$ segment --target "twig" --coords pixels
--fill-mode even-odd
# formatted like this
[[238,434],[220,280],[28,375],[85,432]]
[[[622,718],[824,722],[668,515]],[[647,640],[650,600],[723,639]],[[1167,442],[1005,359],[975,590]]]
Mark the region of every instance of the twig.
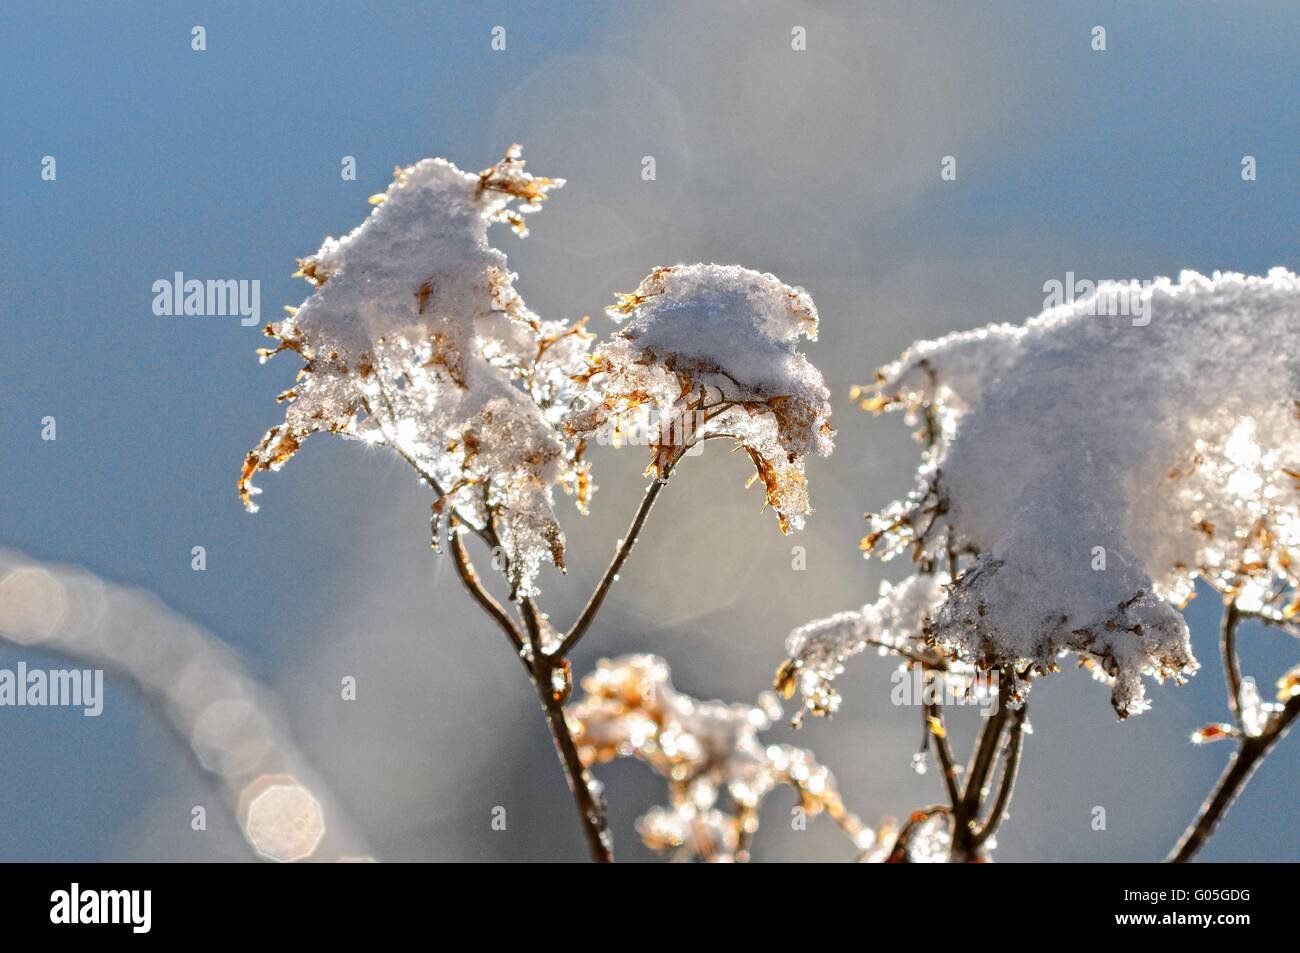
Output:
[[[589,778],[579,756],[564,716],[563,706],[567,696],[569,674],[567,662],[547,656],[542,649],[540,615],[531,597],[524,597],[519,604],[527,635],[527,644],[513,619],[483,586],[464,547],[463,534],[453,531],[450,543],[459,578],[471,595],[505,632],[538,692],[569,787],[574,797],[591,858],[598,862],[611,862],[613,858],[609,843],[604,803],[591,789]],[[501,545],[491,518],[477,534],[494,550]],[[561,666],[564,672],[564,691],[558,691],[554,682],[554,672]],[[459,522],[453,513],[449,518],[454,528]]]
[[1002,820],[1010,801],[1018,772],[1020,756],[1023,740],[1023,730],[1027,712],[1027,705],[1024,704],[1015,712],[1004,751],[1002,763],[1002,774],[997,798],[982,827],[976,831],[972,839],[972,846],[977,848],[983,845],[995,832]]
[[676,461],[665,464],[662,474],[653,480],[646,492],[624,538],[620,543],[612,560],[590,598],[572,627],[553,654],[559,658],[565,658],[591,625],[637,540],[640,532],[658,496],[666,484]]
[[[463,530],[474,532],[491,550],[499,551],[501,544],[490,512],[482,528],[461,520],[452,508],[449,513],[450,543],[457,574],[466,590],[503,631],[531,677],[545,711],[556,749],[577,807],[590,856],[595,862],[613,862],[603,800],[592,790],[590,777],[580,758],[563,712],[571,686],[571,675],[566,656],[591,625],[637,539],[649,513],[682,451],[664,466],[662,474],[651,483],[632,522],[613,559],[577,621],[554,651],[545,653],[541,633],[541,616],[532,598],[519,599],[525,634],[483,584],[464,545]],[[392,445],[429,485],[439,499],[448,500],[448,494],[422,465],[394,440]],[[556,671],[564,673],[562,685],[555,684]]]
[[1229,601],[1226,606],[1221,629],[1221,647],[1230,708],[1238,728],[1244,732],[1244,727],[1241,706],[1241,678],[1239,661],[1236,649],[1236,632],[1240,614],[1235,601]]
[[962,801],[954,811],[953,859],[962,862],[966,861],[976,849],[975,826],[986,791],[985,784],[998,752],[1008,716],[1012,680],[1007,669],[999,669],[999,709],[986,721],[969,767]]
[[[613,861],[603,800],[591,789],[591,780],[582,762],[566,720],[563,707],[568,695],[569,673],[567,660],[550,657],[542,651],[541,629],[538,611],[530,598],[525,597],[521,602],[521,612],[525,622],[532,655],[533,679],[548,720],[554,742],[580,815],[580,819],[591,859],[602,864]],[[564,672],[563,689],[555,685],[553,675],[558,668]]]
[[983,796],[983,789],[996,754],[1008,714],[1009,690],[1010,680],[1005,672],[1001,672],[999,683],[999,702],[998,711],[988,719],[982,731],[978,746],[973,756],[964,795],[964,809],[968,820],[972,818]]
[[464,586],[474,599],[503,630],[527,668],[529,664],[524,655],[525,648],[522,636],[516,624],[499,602],[487,591],[473,565],[464,545],[463,534],[457,531],[461,521],[453,513],[450,517],[451,550],[458,575]]
[[1203,805],[1195,821],[1189,826],[1168,858],[1168,862],[1181,863],[1189,861],[1212,834],[1218,822],[1230,807],[1248,781],[1258,764],[1287,732],[1300,713],[1300,694],[1290,696],[1281,711],[1273,714],[1263,732],[1243,739],[1209,797]]
[[[1279,628],[1291,637],[1300,639],[1300,626],[1288,618],[1286,614],[1269,607],[1286,595],[1290,586],[1284,586],[1263,599],[1260,606],[1254,609],[1246,609],[1237,604],[1236,613],[1240,619],[1254,619],[1270,626]],[[1210,587],[1224,597],[1225,603],[1231,601],[1234,595],[1232,589],[1210,582]]]
[[[957,780],[957,768],[948,739],[941,706],[935,704],[925,706],[927,721],[927,731],[942,770],[951,806],[955,813],[962,801],[962,793]],[[940,731],[935,731],[929,719],[934,719]]]
[[1279,613],[1268,611],[1248,611],[1238,607],[1237,612],[1240,617],[1256,619],[1267,625],[1278,628],[1287,634],[1294,638],[1300,639],[1300,627],[1287,619]]
[[[604,803],[593,790],[591,778],[582,762],[565,717],[564,708],[572,682],[566,656],[591,625],[637,539],[649,513],[680,455],[664,466],[662,474],[650,485],[634,518],[611,563],[573,627],[551,653],[544,651],[540,613],[530,596],[519,600],[524,633],[481,581],[464,546],[462,527],[476,533],[492,550],[499,550],[500,540],[490,514],[482,529],[461,521],[452,510],[449,514],[451,549],[459,578],[467,591],[504,632],[531,677],[547,717],[553,740],[577,808],[591,860],[604,863],[613,862]],[[398,448],[400,453],[430,485],[440,498],[448,497],[436,480],[419,465],[418,461]],[[556,685],[556,671],[563,672],[562,685]]]
[[[947,736],[947,731],[941,705],[935,704],[926,707],[928,728],[930,718],[936,719],[940,732],[930,731],[931,740],[941,767],[954,817],[960,812],[963,795],[957,777],[958,770]],[[931,450],[936,446],[938,435],[937,422],[931,405],[926,406],[926,431],[928,443]],[[957,573],[957,557],[951,545],[951,533],[946,543],[949,578],[950,583],[955,581]],[[923,677],[931,666],[923,666]],[[932,678],[942,677],[931,673]],[[943,668],[948,668],[945,661]]]

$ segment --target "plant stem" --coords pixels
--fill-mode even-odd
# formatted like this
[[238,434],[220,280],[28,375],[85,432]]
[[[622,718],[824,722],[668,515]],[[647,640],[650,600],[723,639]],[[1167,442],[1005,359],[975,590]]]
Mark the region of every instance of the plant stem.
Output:
[[972,842],[974,847],[980,847],[992,836],[1001,822],[1011,799],[1019,767],[1020,755],[1023,742],[1023,729],[1027,713],[1027,705],[1023,705],[1015,712],[1003,758],[1002,776],[997,798],[982,827],[975,834]]
[[649,486],[634,517],[611,562],[581,613],[554,653],[556,657],[565,658],[591,625],[637,540],[640,532],[659,494],[666,485],[675,463],[671,462],[664,466],[662,474],[654,479]]
[[[540,618],[535,603],[527,597],[520,602],[527,635],[526,645],[514,620],[483,586],[464,546],[463,534],[456,532],[459,520],[452,515],[451,548],[458,575],[468,592],[506,634],[534,684],[546,715],[555,746],[576,804],[591,858],[598,862],[611,862],[613,858],[608,839],[605,807],[600,798],[591,790],[589,777],[582,763],[564,716],[563,706],[568,694],[569,678],[567,661],[546,655],[542,650]],[[484,540],[492,547],[500,546],[495,531],[489,520]],[[557,668],[564,669],[564,691],[558,690],[552,678]]]
[[[603,799],[592,790],[590,777],[581,760],[566,720],[563,707],[569,692],[569,668],[566,660],[542,652],[540,621],[536,607],[530,598],[523,598],[521,608],[531,649],[534,682],[547,717],[555,745],[578,809],[591,860],[601,863],[613,862]],[[558,688],[552,679],[557,668],[564,672],[563,686]]]
[[975,826],[985,794],[985,784],[998,752],[1008,716],[1012,680],[1008,671],[1004,669],[1000,671],[998,710],[986,721],[968,771],[963,798],[954,812],[954,823],[952,857],[958,862],[967,862],[978,847],[975,840]]
[[[567,655],[590,627],[632,549],[680,454],[664,466],[661,474],[650,484],[627,532],[598,585],[573,626],[552,653],[544,652],[540,613],[530,597],[520,599],[520,612],[524,625],[524,633],[497,600],[483,586],[464,545],[462,527],[472,530],[492,549],[500,549],[500,540],[490,517],[482,530],[462,523],[452,511],[449,515],[452,554],[459,578],[474,600],[502,629],[531,677],[545,712],[552,737],[576,805],[592,861],[607,863],[613,860],[608,832],[605,806],[581,760],[563,711],[571,689],[571,675]],[[446,497],[437,483],[409,454],[402,455],[426,479],[439,497]],[[556,672],[563,672],[560,684],[555,681]]]
[[[944,775],[945,783],[953,812],[957,811],[962,799],[962,795],[957,778],[957,769],[948,739],[941,705],[926,705],[927,723],[927,731]],[[940,732],[934,730],[929,720],[932,717],[939,724]]]
[[[963,800],[966,815],[969,819],[978,807],[983,795],[983,789],[997,752],[1003,729],[1008,715],[1007,700],[1004,689],[1000,687],[1000,701],[998,711],[988,719],[982,731],[978,746],[974,754],[969,772]],[[1002,681],[1005,686],[1006,681],[1005,676]]]
[[1256,736],[1244,737],[1209,797],[1202,806],[1196,819],[1187,829],[1167,859],[1168,863],[1182,863],[1190,861],[1212,834],[1221,817],[1225,814],[1248,781],[1258,764],[1287,732],[1300,713],[1300,694],[1294,694],[1286,702],[1282,710],[1273,714],[1263,732]]
[[461,523],[453,514],[450,519],[451,533],[450,546],[458,575],[466,589],[475,600],[503,630],[527,668],[529,663],[523,658],[524,644],[518,628],[507,612],[485,588],[473,565],[465,548],[462,534],[456,531]]
[[1238,728],[1244,731],[1241,707],[1241,678],[1239,662],[1236,649],[1236,632],[1240,616],[1235,601],[1229,601],[1226,606],[1221,629],[1221,647],[1230,708]]
[[[655,502],[672,473],[675,457],[649,485],[629,527],[605,573],[572,627],[551,653],[543,652],[537,610],[529,598],[522,600],[521,608],[532,650],[533,679],[546,712],[554,740],[576,802],[592,861],[611,863],[613,859],[608,832],[605,806],[601,797],[591,789],[592,780],[579,756],[565,717],[563,707],[570,689],[570,674],[567,656],[590,627],[631,551]],[[564,673],[564,689],[557,691],[552,681],[553,673],[562,666]]]

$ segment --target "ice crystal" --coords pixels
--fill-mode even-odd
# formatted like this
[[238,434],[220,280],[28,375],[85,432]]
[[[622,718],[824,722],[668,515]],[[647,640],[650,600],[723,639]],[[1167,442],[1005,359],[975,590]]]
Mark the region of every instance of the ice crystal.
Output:
[[654,655],[632,655],[599,662],[595,671],[580,682],[585,694],[565,710],[583,764],[590,766],[622,757],[638,757],[669,781],[670,805],[650,811],[638,821],[638,831],[651,849],[676,852],[680,859],[731,861],[748,859],[748,844],[758,826],[759,809],[764,798],[780,785],[794,788],[808,817],[826,813],[860,848],[871,844],[873,834],[844,806],[833,775],[806,750],[786,745],[764,745],[759,734],[772,726],[771,699],[758,706],[696,700],[673,689],[666,661]]
[[819,318],[811,297],[773,277],[738,266],[696,265],[657,268],[608,312],[626,324],[591,354],[583,379],[594,385],[584,406],[568,418],[570,431],[587,438],[607,428],[615,432],[632,427],[650,410],[660,422],[661,433],[650,442],[653,455],[649,470],[661,476],[685,449],[709,438],[730,438],[747,451],[784,530],[800,527],[810,509],[804,469],[804,458],[811,453],[828,454],[832,448],[829,393],[818,371],[795,346],[800,334],[815,340]]
[[[1063,652],[1075,653],[1112,687],[1112,703],[1121,717],[1147,708],[1143,676],[1181,679],[1197,669],[1181,611],[1197,577],[1255,607],[1290,602],[1278,614],[1294,616],[1300,555],[1300,278],[1279,267],[1264,277],[1184,272],[1176,282],[1162,277],[1141,288],[1105,283],[1092,296],[1048,310],[1019,327],[1004,323],[915,345],[897,362],[881,370],[863,405],[876,411],[900,406],[925,417],[934,448],[912,497],[877,516],[865,548],[888,555],[907,549],[920,562],[954,554],[974,560],[930,622],[936,645],[980,666],[1031,665],[1046,671]],[[1142,320],[1105,306],[1122,294],[1140,294]]]
[[[882,819],[874,843],[858,857],[860,863],[949,863],[952,858],[951,814],[946,808],[932,807],[914,812],[901,827],[895,818],[889,817]],[[981,863],[988,860],[987,854],[982,852],[976,856]],[[991,850],[994,845],[990,839],[985,850]]]
[[805,624],[792,632],[786,643],[787,659],[777,672],[776,686],[788,699],[797,688],[803,701],[803,710],[794,718],[797,725],[805,713],[821,716],[831,715],[838,710],[842,698],[831,683],[843,670],[843,662],[872,645],[883,654],[895,654],[935,669],[948,668],[951,662],[926,644],[923,632],[923,622],[946,596],[947,574],[916,574],[896,585],[881,583],[878,599],[857,610],[844,612]]
[[376,206],[364,223],[342,239],[328,238],[314,255],[300,261],[300,274],[315,286],[311,296],[285,319],[264,329],[280,343],[263,357],[290,349],[306,362],[295,385],[279,399],[288,403],[284,421],[271,429],[248,456],[239,484],[246,507],[254,511],[252,479],[258,471],[279,469],[311,434],[328,431],[393,449],[415,467],[439,494],[438,514],[450,505],[460,518],[479,529],[490,522],[501,541],[515,591],[529,594],[542,561],[563,565],[563,535],[553,512],[552,487],[559,485],[576,492],[583,506],[590,488],[579,444],[567,439],[559,423],[577,389],[572,377],[582,369],[590,337],[579,324],[544,321],[531,312],[515,288],[505,255],[487,242],[488,225],[504,220],[524,235],[522,213],[534,211],[560,181],[525,174],[517,146],[500,163],[478,174],[465,173],[443,159],[425,159],[399,170],[387,191],[371,199]]
[[1282,705],[1263,701],[1254,678],[1248,676],[1241,678],[1239,696],[1240,714],[1243,733],[1248,737],[1258,737],[1264,733],[1274,715],[1282,709]]

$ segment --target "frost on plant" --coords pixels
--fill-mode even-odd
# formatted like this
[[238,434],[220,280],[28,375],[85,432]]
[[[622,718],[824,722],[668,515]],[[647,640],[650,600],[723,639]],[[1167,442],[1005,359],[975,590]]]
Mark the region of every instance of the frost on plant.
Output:
[[875,843],[860,859],[865,863],[948,863],[952,860],[950,824],[945,812],[935,807],[914,812],[900,828],[892,819],[886,819],[881,825]]
[[922,628],[927,616],[946,598],[948,577],[945,573],[915,574],[897,585],[882,582],[878,599],[858,610],[846,611],[804,625],[793,631],[786,642],[787,659],[777,673],[776,687],[788,699],[798,688],[804,707],[794,718],[797,726],[805,713],[826,717],[837,712],[842,699],[831,683],[843,670],[843,662],[872,646],[882,655],[896,655],[941,672],[953,682],[967,682],[973,668],[944,656],[926,643]]
[[584,406],[568,418],[570,431],[586,438],[605,428],[629,429],[651,411],[662,424],[659,437],[651,441],[651,471],[661,477],[687,447],[713,437],[728,437],[747,450],[783,530],[800,527],[809,508],[803,458],[814,452],[826,455],[832,450],[829,393],[818,371],[795,346],[800,334],[815,340],[819,315],[810,297],[773,277],[738,266],[696,265],[657,268],[608,312],[616,320],[628,319],[621,329],[591,353],[583,378],[593,385]]
[[[247,456],[238,487],[247,509],[255,511],[253,477],[283,465],[314,432],[330,432],[392,449],[434,490],[434,546],[446,528],[459,581],[506,637],[540,696],[593,860],[612,860],[603,804],[588,784],[563,708],[571,688],[568,654],[593,624],[677,459],[707,438],[730,437],[749,453],[784,529],[801,523],[808,508],[804,456],[831,452],[829,393],[819,373],[794,346],[799,333],[815,338],[818,315],[810,297],[770,276],[735,267],[696,265],[657,269],[613,311],[628,324],[593,353],[585,322],[544,321],[525,306],[503,254],[488,243],[488,227],[504,220],[523,236],[524,216],[564,182],[527,175],[517,145],[499,163],[475,176],[439,158],[400,168],[366,221],[342,239],[329,238],[299,268],[315,290],[289,317],[264,329],[279,345],[262,351],[263,360],[288,349],[305,361],[295,386],[281,395],[287,413]],[[673,729],[724,732],[697,744],[700,762],[677,762],[692,773],[691,796],[643,822],[647,839],[685,844],[698,855],[743,857],[762,795],[779,783],[797,787],[811,812],[827,811],[849,830],[858,823],[843,811],[829,774],[800,749],[759,746],[756,722],[743,728],[759,709],[696,704],[673,694],[663,669],[664,697],[679,700]],[[639,411],[654,409],[668,425],[653,442],[652,481],[612,560],[572,626],[556,630],[537,603],[537,578],[544,561],[564,569],[564,538],[552,505],[556,485],[574,495],[583,513],[594,486],[583,454],[591,438],[621,435]],[[466,545],[468,535],[481,539],[509,580],[513,614],[486,589]],[[723,784],[737,805],[736,815],[724,815],[705,791],[710,783]],[[663,759],[685,756],[664,748]]]
[[478,174],[465,173],[443,159],[427,159],[397,170],[389,189],[371,199],[376,206],[364,223],[341,239],[327,238],[317,253],[300,261],[300,274],[315,286],[312,295],[285,319],[264,330],[280,343],[263,358],[289,349],[306,362],[295,385],[278,398],[288,404],[284,421],[271,429],[246,460],[239,487],[247,508],[254,511],[252,478],[259,470],[278,469],[312,433],[331,432],[393,449],[417,468],[439,493],[436,514],[450,507],[472,527],[492,522],[504,548],[515,591],[530,592],[542,561],[563,565],[563,536],[552,509],[552,487],[574,491],[584,507],[590,486],[579,445],[565,437],[559,421],[577,387],[571,376],[581,370],[590,338],[581,325],[543,320],[531,312],[515,289],[505,255],[487,242],[487,229],[493,222],[506,222],[525,235],[522,213],[533,211],[561,182],[527,174],[517,146],[500,163]]
[[[996,325],[915,345],[880,373],[863,406],[876,410],[899,407],[924,418],[933,447],[915,494],[876,517],[864,548],[890,555],[906,549],[922,565],[959,557],[972,560],[927,626],[934,646],[982,667],[1011,665],[1049,671],[1058,655],[1074,653],[1112,687],[1112,703],[1121,717],[1147,708],[1142,676],[1181,679],[1197,669],[1181,607],[1199,576],[1247,611],[1292,616],[1300,609],[1296,588],[1300,556],[1300,278],[1279,267],[1263,277],[1183,272],[1178,281],[1159,279],[1144,289],[1104,283],[1092,297],[1046,311],[1022,326]],[[1136,292],[1143,296],[1149,323],[1141,325],[1097,302]]]
[[669,781],[669,806],[654,808],[638,821],[638,831],[649,848],[674,852],[683,859],[727,861],[747,859],[749,842],[757,827],[762,800],[780,785],[794,788],[808,817],[825,813],[862,849],[874,842],[872,832],[844,807],[833,775],[806,750],[784,745],[764,745],[758,733],[769,728],[780,711],[769,694],[766,707],[696,700],[673,689],[666,661],[654,655],[632,655],[599,662],[597,669],[580,682],[585,693],[565,711],[583,763],[588,766],[623,757],[638,757]]

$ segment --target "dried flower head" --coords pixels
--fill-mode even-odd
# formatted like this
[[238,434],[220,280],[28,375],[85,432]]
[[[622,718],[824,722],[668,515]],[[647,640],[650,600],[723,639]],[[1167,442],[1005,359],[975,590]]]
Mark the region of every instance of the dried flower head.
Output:
[[809,509],[803,458],[814,452],[826,455],[833,449],[829,393],[818,371],[795,346],[800,335],[816,339],[818,315],[810,296],[772,277],[739,266],[697,265],[656,268],[632,294],[624,294],[608,314],[627,323],[592,353],[581,379],[591,386],[586,403],[566,421],[572,433],[588,438],[605,428],[631,428],[650,411],[660,423],[660,435],[650,442],[653,455],[649,470],[660,476],[688,448],[715,436],[733,439],[747,451],[766,490],[766,501],[778,515],[783,531],[800,526]]
[[[887,556],[905,550],[922,563],[952,552],[975,559],[930,622],[937,645],[981,666],[1013,664],[1050,670],[1059,654],[1074,653],[1112,688],[1112,702],[1121,717],[1147,708],[1142,676],[1180,680],[1197,670],[1180,607],[1198,577],[1250,610],[1295,614],[1300,566],[1300,493],[1295,478],[1300,447],[1300,277],[1278,267],[1264,277],[1184,272],[1177,282],[1162,278],[1142,287],[1105,283],[1092,296],[1049,310],[1021,326],[997,325],[914,345],[899,361],[881,370],[863,405],[871,410],[901,407],[925,418],[934,453],[921,468],[919,490],[877,517],[863,547]],[[1123,295],[1138,295],[1143,321],[1107,305]]]
[[365,222],[342,239],[327,238],[318,252],[300,262],[300,274],[315,286],[312,295],[286,319],[264,329],[280,343],[262,356],[293,350],[306,362],[294,387],[279,397],[288,404],[284,422],[273,427],[247,458],[238,486],[247,508],[254,511],[252,478],[258,471],[278,469],[312,433],[331,432],[391,448],[412,464],[439,493],[438,515],[450,507],[470,526],[491,524],[501,539],[515,591],[529,593],[544,559],[563,566],[563,536],[552,509],[552,488],[558,484],[577,493],[580,506],[591,489],[579,445],[566,437],[559,423],[577,389],[572,377],[582,369],[590,338],[581,325],[541,320],[527,308],[514,286],[505,255],[487,242],[487,227],[504,220],[523,236],[523,214],[534,210],[561,181],[525,174],[517,145],[496,165],[478,174],[465,173],[443,159],[426,159],[399,170]]
[[583,764],[589,766],[622,757],[638,757],[669,781],[670,806],[653,809],[637,823],[644,843],[656,850],[676,850],[683,859],[727,861],[748,859],[748,844],[757,827],[762,799],[780,785],[794,787],[808,816],[826,813],[861,849],[871,845],[872,832],[844,807],[834,777],[809,751],[784,745],[764,745],[759,736],[780,713],[773,698],[765,707],[698,701],[674,690],[665,660],[653,655],[632,655],[599,662],[595,671],[580,682],[585,694],[565,711]]

